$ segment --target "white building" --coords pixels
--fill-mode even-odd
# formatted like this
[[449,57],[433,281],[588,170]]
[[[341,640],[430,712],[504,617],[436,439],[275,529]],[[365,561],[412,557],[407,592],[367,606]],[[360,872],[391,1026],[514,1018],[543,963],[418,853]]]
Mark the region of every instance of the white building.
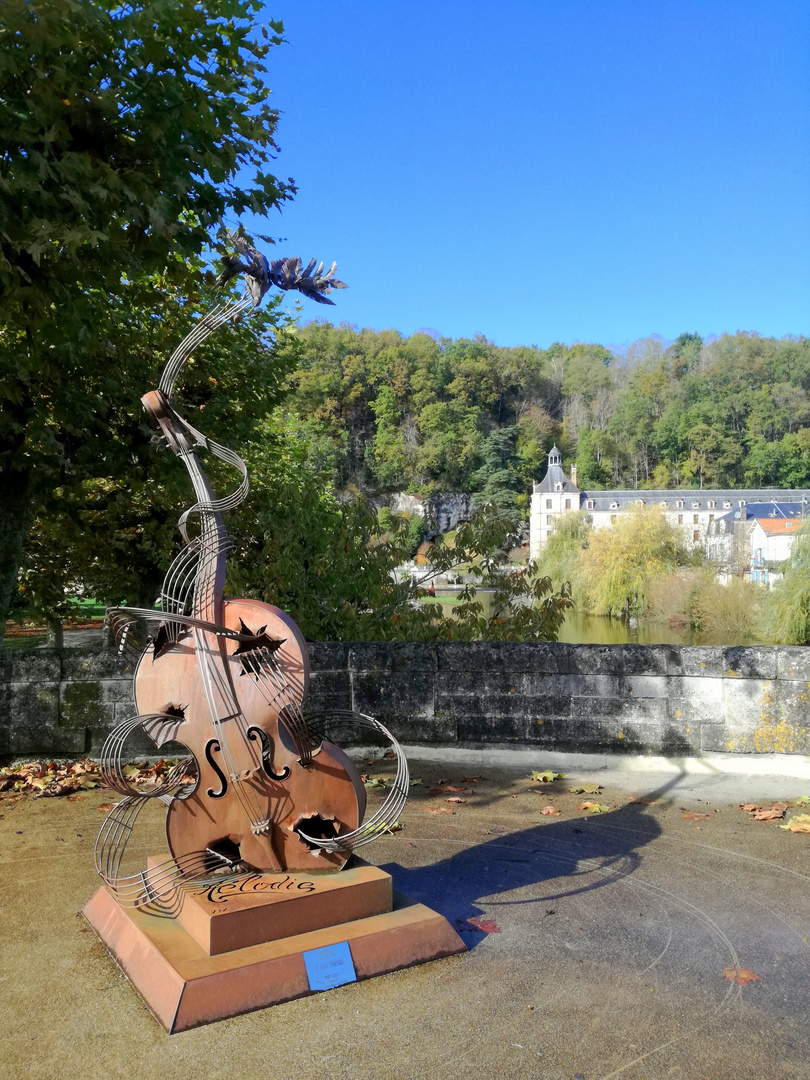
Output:
[[[743,520],[748,520],[747,508],[753,504],[773,506],[790,503],[787,513],[801,520],[810,509],[810,489],[798,490],[764,489],[598,490],[582,491],[576,485],[576,472],[572,468],[573,478],[563,472],[561,453],[555,445],[548,455],[548,468],[543,480],[533,485],[530,515],[530,554],[533,559],[538,557],[559,516],[566,512],[584,510],[589,514],[595,528],[612,527],[621,511],[633,505],[658,506],[663,510],[667,521],[678,529],[687,548],[701,547],[708,550],[712,537],[722,531],[714,523],[737,516]],[[766,507],[756,518],[768,516]],[[792,529],[785,532],[784,537],[791,535]]]

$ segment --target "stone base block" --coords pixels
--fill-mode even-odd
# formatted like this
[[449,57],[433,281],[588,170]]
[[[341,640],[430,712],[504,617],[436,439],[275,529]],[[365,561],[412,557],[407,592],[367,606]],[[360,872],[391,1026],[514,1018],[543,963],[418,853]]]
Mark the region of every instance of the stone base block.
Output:
[[[123,908],[106,888],[100,888],[83,910],[84,916],[112,954],[167,1032],[172,1033],[311,994],[304,954],[311,950],[348,943],[356,976],[360,980],[464,951],[466,946],[444,917],[395,893],[391,910],[210,955],[195,937],[182,926],[178,918],[142,910]],[[367,895],[380,895],[380,885],[372,876]],[[278,906],[278,889],[268,897],[269,907]],[[253,904],[244,910],[260,912],[262,905]],[[250,921],[238,920],[239,934]],[[352,873],[351,869],[335,876],[336,880]],[[273,875],[256,875],[268,879]]]

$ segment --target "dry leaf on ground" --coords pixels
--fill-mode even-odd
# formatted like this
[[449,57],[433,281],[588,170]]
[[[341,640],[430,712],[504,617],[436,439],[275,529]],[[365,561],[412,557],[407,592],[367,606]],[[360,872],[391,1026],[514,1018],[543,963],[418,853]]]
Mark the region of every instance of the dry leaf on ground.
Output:
[[542,815],[551,816],[560,816],[561,811],[553,806],[549,805],[542,808],[540,812]]
[[705,813],[697,812],[685,812],[681,815],[684,819],[694,821],[704,819],[709,819],[710,815]]
[[467,922],[478,929],[488,933],[501,933],[500,929],[494,920],[488,919],[484,916],[477,916],[467,920]]
[[569,786],[568,791],[575,794],[597,794],[602,790],[602,786],[598,784],[584,784],[580,786]]
[[748,969],[733,967],[723,969],[723,977],[736,984],[742,987],[746,987],[751,981],[761,981],[761,976]]
[[485,782],[486,778],[480,774],[476,776],[468,776],[462,777],[462,783],[470,783]]
[[802,814],[794,817],[787,823],[779,827],[781,828],[796,833],[805,833],[810,834],[810,814]]
[[770,821],[783,819],[785,815],[785,810],[777,807],[770,807],[772,808],[761,809],[753,813],[753,819],[760,821]]
[[565,778],[565,774],[559,773],[550,769],[538,770],[532,771],[530,778],[534,781],[542,783],[550,783],[556,780]]
[[98,805],[97,808],[98,811],[108,811],[112,810],[115,804],[110,802],[106,802]]
[[598,803],[592,800],[586,800],[578,804],[577,809],[580,810],[586,810],[593,814],[609,812],[611,808],[607,805]]
[[446,799],[445,801],[449,803],[460,804],[466,803],[467,800],[463,798],[457,796],[453,796]]
[[423,813],[434,814],[452,814],[456,812],[448,807],[428,807],[423,809]]

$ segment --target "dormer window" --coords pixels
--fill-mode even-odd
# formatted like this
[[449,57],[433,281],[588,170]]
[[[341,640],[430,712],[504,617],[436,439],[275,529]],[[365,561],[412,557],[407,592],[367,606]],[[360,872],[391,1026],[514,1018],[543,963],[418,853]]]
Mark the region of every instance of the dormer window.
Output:
[[715,501],[713,500],[709,500],[707,505],[709,509],[714,509],[715,507]]
[[692,508],[695,509],[700,507],[700,503],[696,501],[695,501],[693,502],[692,503]]
[[738,505],[741,507],[747,506],[746,505],[746,500],[740,500]]
[[592,499],[588,499],[586,503],[586,505],[587,509],[592,510],[594,507],[594,502]]
[[729,501],[724,501],[723,506],[724,509],[729,509],[732,507],[732,503]]
[[555,484],[555,491],[560,493],[563,489],[563,485],[560,481]]
[[676,503],[676,507],[679,509],[683,508],[684,502],[683,504],[683,500],[677,500]]
[[610,503],[610,509],[618,509],[618,503],[614,501]]

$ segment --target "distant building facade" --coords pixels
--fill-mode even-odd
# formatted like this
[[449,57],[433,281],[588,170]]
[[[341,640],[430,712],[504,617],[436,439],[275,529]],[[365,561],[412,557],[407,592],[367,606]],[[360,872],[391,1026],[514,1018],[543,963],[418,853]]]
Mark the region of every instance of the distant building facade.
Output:
[[[636,505],[660,507],[669,523],[678,529],[687,549],[703,548],[728,575],[751,572],[751,579],[763,584],[771,583],[773,571],[766,563],[773,564],[788,559],[794,534],[810,510],[810,489],[798,490],[769,489],[581,490],[577,487],[575,467],[569,477],[563,470],[561,453],[555,445],[549,453],[547,472],[541,481],[533,485],[530,515],[530,556],[537,559],[562,513],[583,510],[590,515],[594,528],[611,528],[622,511]],[[759,550],[761,566],[753,566]]]

